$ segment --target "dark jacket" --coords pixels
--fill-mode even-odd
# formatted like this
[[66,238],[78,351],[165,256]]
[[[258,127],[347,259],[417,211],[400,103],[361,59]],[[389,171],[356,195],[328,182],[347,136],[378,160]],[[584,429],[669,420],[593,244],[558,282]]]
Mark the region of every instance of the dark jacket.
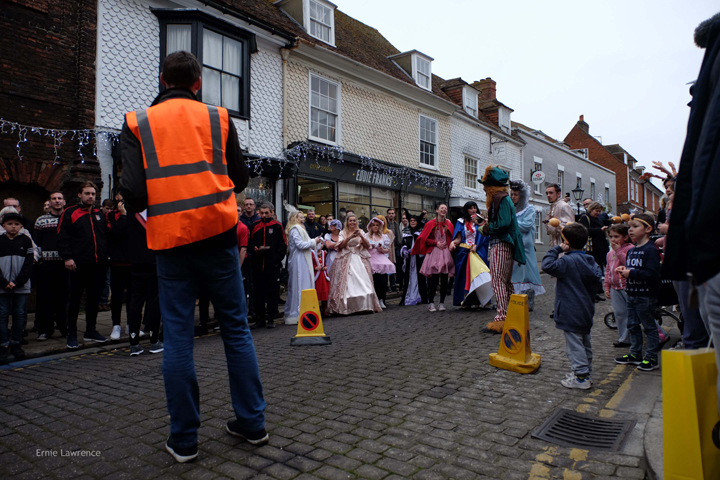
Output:
[[58,252],[58,246],[57,242],[58,236],[58,224],[62,214],[58,216],[48,213],[39,217],[35,223],[33,238],[34,241],[41,251],[43,261],[60,261],[62,260]]
[[563,252],[561,246],[555,246],[547,252],[542,261],[542,270],[552,276],[557,278],[554,318],[557,328],[566,331],[583,334],[589,334],[593,324],[593,318],[595,311],[594,298],[600,281],[602,277],[602,271],[591,256],[581,251],[572,251],[562,257],[558,256]]
[[128,210],[127,215],[119,215],[114,223],[112,223],[112,235],[116,238],[124,243],[126,247],[127,260],[132,266],[139,265],[156,265],[156,260],[155,253],[147,247],[147,231],[145,226],[146,220],[140,215]]
[[[146,176],[141,143],[130,130],[125,122],[122,128],[120,140],[123,171],[120,183],[120,191],[129,210],[139,212],[147,209],[147,195]],[[249,175],[240,146],[237,133],[232,119],[229,123],[229,131],[225,151],[228,175],[234,184],[234,191],[238,193],[242,192],[248,184]],[[196,251],[205,251],[216,248],[228,248],[237,245],[237,239],[236,228],[234,227],[225,232],[198,242],[163,251],[169,254],[190,254]],[[188,99],[197,101],[197,97],[188,89],[170,88],[159,94],[152,103],[152,107],[166,100],[177,99]]]
[[[653,241],[649,241],[640,247],[634,247],[629,250],[626,257],[626,268],[631,269],[626,286],[626,292],[628,296],[645,297],[657,297],[660,282],[661,260],[660,254]],[[671,218],[676,215],[674,210]]]
[[585,214],[580,217],[579,223],[583,225],[588,230],[590,240],[592,244],[592,249],[588,251],[599,265],[604,265],[606,260],[606,256],[609,251],[609,243],[605,231],[602,229],[605,225],[600,216],[596,217],[591,217],[593,216]]
[[260,220],[260,216],[256,213],[254,213],[251,217],[247,217],[244,212],[239,216],[239,221],[243,223],[248,229],[250,231],[252,231],[252,227],[256,222]]
[[[251,260],[254,269],[264,271],[281,268],[281,263],[286,254],[287,248],[287,239],[282,224],[274,219],[266,223],[261,221],[255,223],[250,231],[250,239],[248,245],[248,250],[253,252]],[[254,252],[255,247],[261,247],[264,246],[270,246],[269,250],[262,252]]]
[[107,241],[109,232],[107,219],[101,209],[93,208],[91,212],[78,205],[65,209],[58,224],[58,236],[57,243],[60,255],[64,261],[72,259],[77,264],[85,263],[108,262],[108,245]]
[[323,227],[319,223],[314,221],[306,220],[305,223],[305,227],[310,238],[313,239],[319,236],[323,235]]
[[5,233],[0,236],[0,295],[9,293],[10,291],[5,289],[9,282],[13,282],[16,286],[12,290],[12,292],[19,294],[29,294],[31,289],[30,280],[34,258],[32,240],[26,235],[20,234],[11,240]]
[[109,253],[110,261],[115,264],[130,264],[128,255],[129,249],[127,235],[119,235],[116,231],[120,222],[125,223],[126,219],[124,215],[121,215],[119,211],[113,211],[108,214],[109,234]]
[[691,90],[692,94],[686,139],[681,157],[679,170],[675,185],[675,193],[666,244],[663,266],[663,278],[686,279],[686,272],[692,273],[700,284],[720,273],[720,256],[718,252],[717,243],[720,233],[720,190],[716,187],[720,180],[720,134],[720,13],[700,25],[695,32],[695,43],[706,51],[697,80]]

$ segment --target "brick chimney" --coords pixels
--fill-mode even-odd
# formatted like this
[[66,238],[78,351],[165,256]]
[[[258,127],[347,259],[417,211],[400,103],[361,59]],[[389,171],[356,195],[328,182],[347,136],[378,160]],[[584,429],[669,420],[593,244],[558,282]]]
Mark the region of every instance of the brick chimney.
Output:
[[579,115],[579,120],[576,125],[582,130],[586,133],[589,134],[589,124],[584,121],[584,115]]
[[479,101],[482,102],[496,100],[496,82],[489,77],[488,78],[475,82],[471,85],[480,91]]

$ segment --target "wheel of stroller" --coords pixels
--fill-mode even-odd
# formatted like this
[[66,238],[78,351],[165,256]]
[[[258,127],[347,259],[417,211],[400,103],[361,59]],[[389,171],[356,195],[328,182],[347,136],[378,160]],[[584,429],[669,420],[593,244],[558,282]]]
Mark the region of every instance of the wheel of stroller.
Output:
[[607,327],[611,329],[616,329],[618,328],[616,322],[615,317],[613,312],[609,312],[604,318],[604,322]]

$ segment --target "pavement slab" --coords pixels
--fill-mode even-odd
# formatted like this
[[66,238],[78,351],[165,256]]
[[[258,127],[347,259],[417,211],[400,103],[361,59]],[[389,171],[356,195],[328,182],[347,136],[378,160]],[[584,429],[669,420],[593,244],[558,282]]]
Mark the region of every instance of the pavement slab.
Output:
[[[570,370],[561,333],[550,318],[554,292],[552,282],[543,275],[548,294],[537,297],[531,319],[533,350],[542,356],[542,366],[536,374],[522,375],[489,366],[488,354],[497,351],[500,336],[480,332],[495,313],[487,310],[428,312],[426,306],[400,307],[391,304],[382,314],[327,318],[324,327],[334,343],[320,347],[289,347],[297,327],[289,326],[253,332],[266,399],[270,445],[257,448],[225,433],[225,422],[232,418],[226,363],[219,333],[196,338],[194,353],[200,390],[202,426],[199,431],[199,460],[189,464],[176,464],[164,449],[169,427],[161,369],[162,354],[131,356],[123,345],[107,345],[70,356],[49,357],[44,363],[28,363],[0,370],[0,478],[66,478],[287,479],[457,479],[644,478],[646,466],[641,444],[614,454],[560,447],[532,438],[530,433],[559,407],[600,415],[649,415],[652,410],[641,410],[615,396],[631,375],[641,378],[631,367],[618,366],[613,361],[621,352],[611,346],[617,332],[606,328],[601,319],[610,309],[609,302],[599,302],[593,331],[594,369],[592,390],[568,390],[559,383]],[[658,382],[659,376],[651,375],[642,381]]]

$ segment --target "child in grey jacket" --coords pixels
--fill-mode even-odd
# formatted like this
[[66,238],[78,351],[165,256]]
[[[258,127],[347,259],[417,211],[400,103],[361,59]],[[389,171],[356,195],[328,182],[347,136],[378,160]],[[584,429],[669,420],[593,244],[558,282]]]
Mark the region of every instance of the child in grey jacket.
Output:
[[[557,328],[564,331],[566,342],[566,352],[573,371],[560,383],[567,388],[590,389],[591,385],[590,375],[592,371],[592,353],[590,332],[593,325],[593,318],[595,311],[594,298],[601,288],[602,271],[593,258],[582,251],[588,239],[588,232],[584,226],[574,223],[563,228],[561,236],[563,243],[550,249],[542,260],[542,269],[550,275],[557,278],[554,319]],[[564,252],[565,256],[559,256]]]

